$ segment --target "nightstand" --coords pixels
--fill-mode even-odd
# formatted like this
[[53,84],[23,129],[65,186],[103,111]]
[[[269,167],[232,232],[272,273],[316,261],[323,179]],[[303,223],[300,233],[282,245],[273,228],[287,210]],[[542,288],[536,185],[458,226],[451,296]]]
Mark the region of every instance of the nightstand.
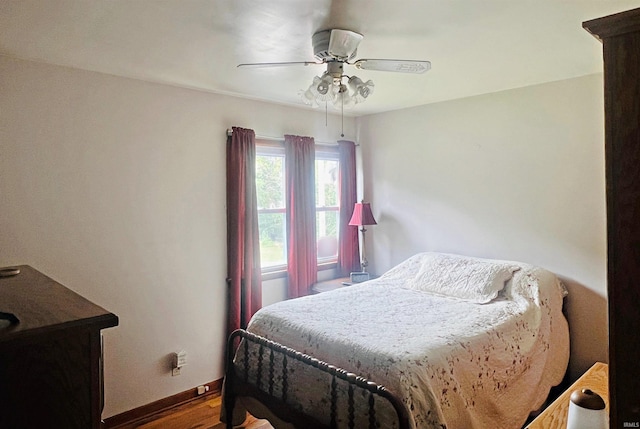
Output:
[[349,286],[352,284],[349,277],[344,277],[340,278],[334,279],[318,282],[313,284],[310,291],[314,294],[325,292],[337,289],[345,286]]
[[573,392],[579,389],[588,388],[602,397],[605,402],[607,413],[609,412],[608,379],[608,365],[600,362],[597,362],[584,374],[536,418],[524,429],[565,429],[567,425],[567,420],[570,397]]

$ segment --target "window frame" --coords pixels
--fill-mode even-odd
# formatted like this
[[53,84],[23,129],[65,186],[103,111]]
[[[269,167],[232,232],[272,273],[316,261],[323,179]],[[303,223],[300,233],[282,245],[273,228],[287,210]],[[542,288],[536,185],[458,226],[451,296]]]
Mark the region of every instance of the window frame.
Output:
[[[284,156],[284,140],[269,140],[256,138],[256,158],[259,156]],[[339,169],[340,158],[337,145],[328,145],[315,143],[315,160],[324,159],[337,160]],[[282,264],[267,267],[261,267],[262,279],[268,280],[286,277],[288,267],[286,262]],[[337,268],[337,254],[335,257],[317,258],[317,267],[318,271],[333,269]],[[316,213],[324,211],[337,211],[339,223],[340,203],[339,195],[336,206],[320,206],[316,205],[315,209]],[[281,208],[258,209],[258,218],[263,213],[282,213],[286,215],[286,200],[285,207]],[[341,189],[337,189],[338,196]],[[339,235],[339,224],[337,233]],[[285,232],[285,242],[286,240],[286,230]]]
[[[276,141],[260,139],[256,138],[256,163],[258,156],[280,156],[284,159],[284,141]],[[273,278],[281,277],[287,273],[286,252],[286,246],[285,249],[285,264],[274,265],[267,267],[261,267],[261,272],[264,280],[266,276],[276,276]],[[281,213],[286,216],[286,196],[283,196],[283,200],[284,206],[281,208],[257,209],[259,220],[261,213]],[[285,247],[286,245],[286,230],[285,232]],[[285,167],[283,165],[283,172]],[[283,182],[283,189],[285,185]]]
[[[316,156],[315,158],[316,162],[319,160],[333,160],[337,162],[338,166],[338,172],[335,174],[339,174],[340,160],[339,150],[337,145],[322,145],[316,144],[315,152]],[[325,212],[332,211],[337,213],[337,226],[336,237],[339,243],[340,201],[340,197],[339,180],[336,191],[336,206],[318,206],[316,201],[315,213],[316,211],[316,221],[318,212]],[[335,268],[337,265],[337,253],[335,257],[318,258],[318,269],[327,265],[331,265],[331,268],[323,268],[326,269]]]

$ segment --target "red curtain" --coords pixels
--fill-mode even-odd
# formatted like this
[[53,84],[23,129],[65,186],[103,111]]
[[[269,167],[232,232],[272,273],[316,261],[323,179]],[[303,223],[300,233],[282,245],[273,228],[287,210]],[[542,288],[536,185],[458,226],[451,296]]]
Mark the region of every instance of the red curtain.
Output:
[[317,257],[316,234],[315,197],[315,145],[313,137],[305,137],[285,135],[285,158],[287,211],[286,212],[288,267],[288,298],[295,298],[309,294],[311,285],[317,281]]
[[262,304],[262,285],[261,276],[255,171],[256,153],[254,131],[233,126],[233,132],[227,142],[227,218],[228,286],[229,290],[228,311],[228,334],[239,328],[246,328],[249,320]]
[[339,178],[340,196],[339,235],[337,272],[340,277],[347,276],[354,271],[360,271],[358,227],[348,225],[353,211],[354,206],[357,201],[356,176],[356,167],[355,144],[350,141],[342,140],[338,141],[340,168]]

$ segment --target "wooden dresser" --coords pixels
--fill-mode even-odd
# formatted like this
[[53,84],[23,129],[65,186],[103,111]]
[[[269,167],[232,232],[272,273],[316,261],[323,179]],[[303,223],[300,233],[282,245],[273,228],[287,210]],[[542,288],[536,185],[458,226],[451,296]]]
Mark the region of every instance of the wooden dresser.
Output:
[[4,320],[0,326],[0,428],[25,429],[37,428],[58,429],[97,429],[101,427],[102,395],[102,362],[101,329],[118,325],[117,316],[94,304],[31,267],[19,266],[20,273],[14,276],[0,278],[0,312],[11,313],[19,319],[18,323],[10,324]]

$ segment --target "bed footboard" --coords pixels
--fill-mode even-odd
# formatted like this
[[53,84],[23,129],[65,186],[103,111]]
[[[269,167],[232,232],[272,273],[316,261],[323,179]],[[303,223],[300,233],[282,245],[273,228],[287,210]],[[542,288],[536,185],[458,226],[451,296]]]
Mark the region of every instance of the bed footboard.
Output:
[[[330,428],[347,427],[351,429],[356,428],[356,400],[367,402],[366,418],[369,429],[380,428],[378,405],[385,402],[393,408],[397,417],[397,427],[401,429],[410,429],[409,420],[407,411],[401,401],[384,387],[364,378],[275,342],[243,330],[235,330],[229,338],[227,346],[226,373],[224,385],[224,403],[228,429],[233,427],[232,419],[237,397],[251,397],[265,405],[275,416],[284,421],[289,422],[297,428]],[[323,418],[314,417],[299,404],[294,404],[290,399],[290,385],[296,373],[290,369],[294,365],[305,365],[330,380],[327,386],[328,410],[322,410]],[[346,393],[345,401],[339,400],[338,383]],[[317,405],[313,411],[317,414]],[[359,428],[363,427],[360,420]]]

